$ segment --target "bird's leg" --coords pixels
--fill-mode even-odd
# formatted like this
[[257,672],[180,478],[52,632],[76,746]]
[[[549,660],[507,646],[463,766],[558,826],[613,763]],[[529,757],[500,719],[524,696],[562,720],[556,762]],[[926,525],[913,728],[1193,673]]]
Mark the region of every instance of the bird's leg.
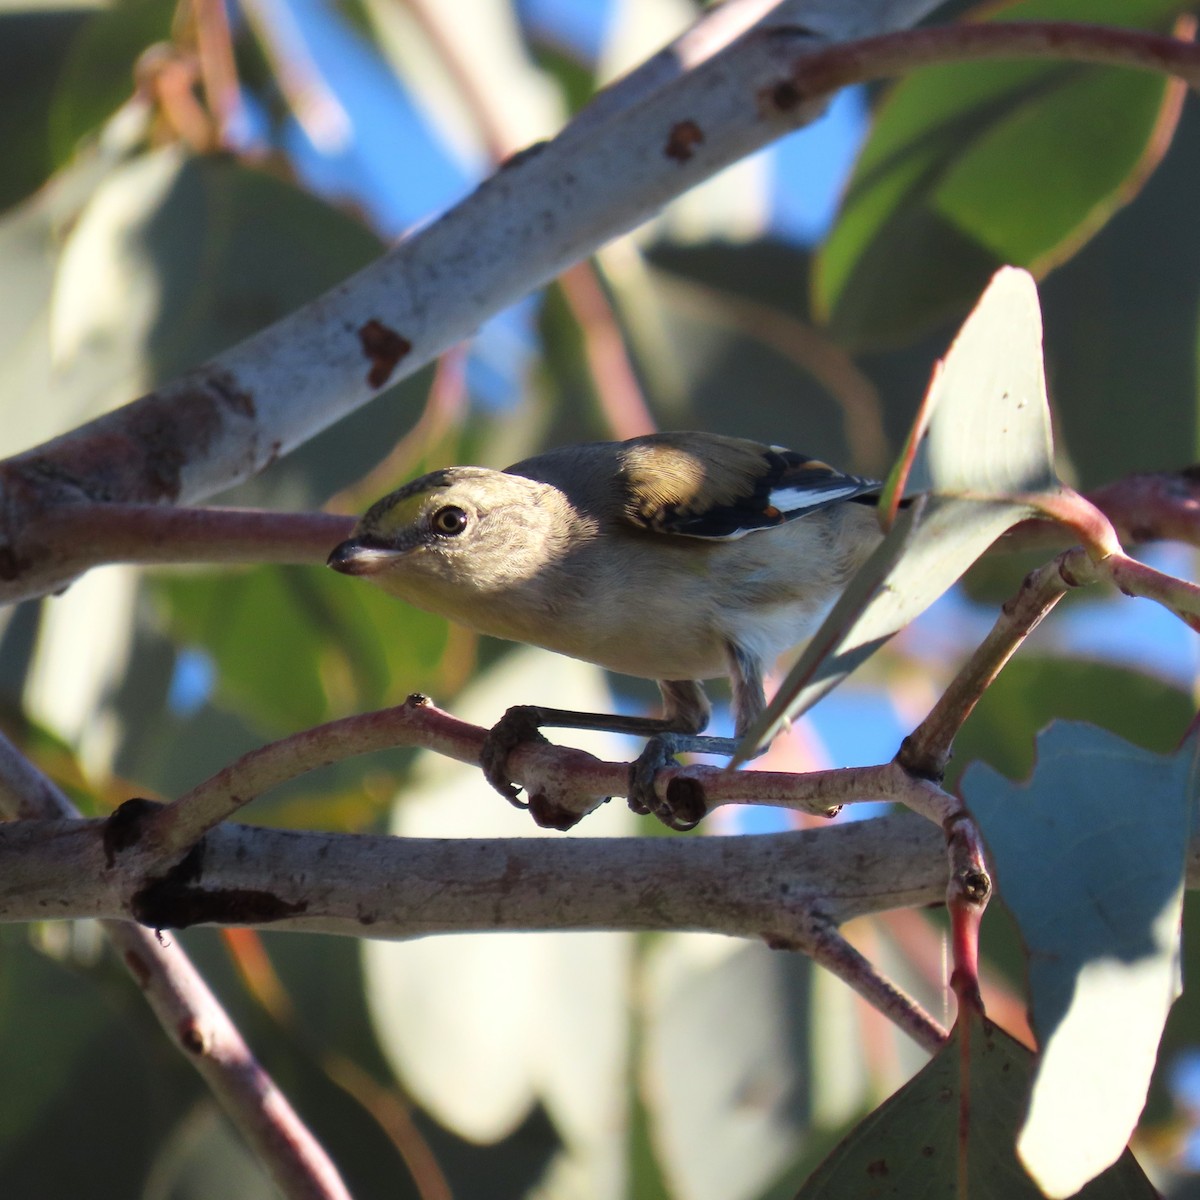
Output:
[[664,767],[677,766],[676,755],[685,752],[708,753],[732,756],[738,743],[736,738],[671,732],[664,732],[651,737],[631,767],[628,803],[632,811],[641,814],[652,813],[670,828],[682,831],[693,829],[707,813],[703,790],[688,778],[673,779],[668,787],[666,800],[660,797],[655,787],[656,776]]
[[[691,681],[662,681],[659,685],[664,698],[664,721],[671,722],[668,730],[651,737],[631,768],[628,802],[633,812],[654,814],[670,828],[684,830],[693,829],[706,814],[707,808],[702,789],[689,779],[679,779],[671,781],[665,801],[658,796],[654,782],[659,770],[675,764],[675,756],[682,751],[732,756],[745,733],[765,709],[765,700],[761,665],[756,658],[731,642],[726,648],[735,717],[735,736],[731,738],[700,734],[709,719],[710,709],[700,685]],[[695,706],[695,692],[699,694],[700,706]]]
[[711,716],[711,706],[700,684],[690,680],[679,681],[663,680],[658,683],[663,699],[663,716],[658,730],[653,731],[642,751],[631,766],[628,799],[629,809],[640,815],[653,813],[671,828],[691,829],[704,814],[702,800],[690,794],[677,809],[661,800],[655,791],[654,780],[659,770],[674,763],[676,753],[695,748],[695,742],[728,741],[700,736]]
[[[712,710],[700,682],[689,680],[659,680],[665,712],[661,718],[590,713],[536,706],[516,706],[509,709],[489,733],[481,753],[481,766],[490,785],[517,807],[527,808],[507,770],[508,755],[519,745],[532,741],[546,742],[540,731],[543,727],[590,729],[649,737],[645,747],[631,767],[628,800],[632,812],[655,815],[672,829],[692,829],[707,812],[702,791],[688,780],[673,780],[666,801],[659,797],[653,784],[659,769],[675,764],[675,755],[685,751],[733,756],[743,734],[765,709],[761,667],[757,659],[732,644],[727,647],[728,669],[732,685],[736,735],[732,738],[702,735]],[[562,828],[551,809],[534,814],[539,823]]]
[[606,731],[650,737],[679,728],[671,719],[582,712],[538,706],[514,706],[508,710],[489,732],[480,755],[480,765],[489,784],[516,807],[527,808],[528,804],[518,799],[520,789],[512,783],[507,767],[508,755],[519,746],[531,742],[546,742],[540,731],[543,727],[573,728]]

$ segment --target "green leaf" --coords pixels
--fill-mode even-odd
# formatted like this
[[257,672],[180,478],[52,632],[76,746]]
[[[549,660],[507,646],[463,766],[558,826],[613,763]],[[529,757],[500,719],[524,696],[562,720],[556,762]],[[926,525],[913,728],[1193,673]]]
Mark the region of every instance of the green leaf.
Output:
[[[29,933],[13,929],[5,931],[1,944],[6,969],[0,973],[0,1067],[11,1084],[0,1091],[0,1144],[14,1144],[41,1119],[43,1110],[51,1104],[56,1094],[67,1087],[78,1057],[84,1053],[89,1043],[110,1031],[110,1018],[72,975],[61,966],[21,944]],[[35,1011],[38,1015],[37,1035],[15,1033]],[[10,1086],[16,1079],[22,1082],[18,1089]]]
[[1018,1147],[1021,1158],[1049,1196],[1068,1196],[1120,1156],[1144,1105],[1164,1022],[1179,989],[1179,931],[1191,813],[1197,792],[1194,742],[1170,758],[1150,754],[1093,727],[1062,721],[1038,737],[1038,764],[1028,784],[1016,785],[983,766],[965,774],[961,792],[984,834],[1000,893],[1017,920],[1027,950],[1033,1023],[1042,1053]]
[[93,922],[47,924],[42,939],[56,957],[32,948],[29,930],[9,926],[0,932],[0,1108],[0,1169],[6,1197],[141,1196],[146,1148],[158,1144],[182,1106],[201,1089],[199,1079],[166,1044],[141,995],[114,960],[103,952],[103,936]]
[[103,10],[79,32],[63,65],[50,114],[51,148],[56,162],[64,163],[74,154],[81,139],[97,130],[135,92],[135,66],[141,54],[153,44],[169,40],[176,7],[167,0],[121,0]]
[[1042,328],[1036,285],[1027,273],[1007,267],[997,273],[955,340],[930,391],[928,433],[918,450],[910,487],[930,489],[937,494],[973,493],[993,496],[1058,490],[1054,466],[1051,424],[1042,356]]
[[192,644],[206,648],[217,666],[218,696],[235,709],[249,713],[268,728],[288,730],[320,723],[328,713],[319,675],[320,646],[307,621],[302,593],[306,586],[291,572],[274,567],[223,575],[183,575],[163,580],[160,587],[168,599],[173,626]]
[[39,11],[7,11],[0,13],[0,103],[0,146],[4,147],[4,171],[0,175],[0,211],[9,207],[42,185],[55,165],[51,150],[48,113],[58,74],[80,28],[94,15],[90,7],[65,8]]
[[[51,349],[51,319],[58,263],[65,242],[96,191],[120,164],[127,147],[113,140],[107,146],[90,148],[25,203],[0,217],[0,260],[5,264],[0,276],[0,455],[7,455],[64,430],[73,422],[95,414],[95,382],[81,373],[66,378]],[[38,404],[29,403],[30,396],[38,396]]]
[[1004,499],[1006,493],[1036,492],[1056,487],[1041,351],[1041,327],[1034,281],[1023,271],[1007,269],[998,273],[954,342],[929,396],[930,421],[913,473],[914,483],[934,493],[900,515],[895,526],[850,584],[806,648],[759,721],[747,734],[737,758],[770,740],[788,722],[813,705],[891,637],[942,595],[1002,532],[1033,511],[1025,501]]
[[633,351],[660,419],[668,426],[714,429],[775,443],[782,441],[797,450],[872,476],[884,469],[889,455],[877,400],[843,350],[823,330],[814,328],[804,303],[809,256],[783,241],[758,240],[738,243],[657,243],[649,252],[653,269],[647,276],[613,273],[610,281]]
[[445,645],[446,622],[399,603],[374,589],[350,586],[319,565],[311,568],[266,566],[246,571],[177,574],[158,579],[155,589],[165,605],[169,624],[178,639],[205,649],[215,661],[221,701],[268,730],[288,732],[318,723],[345,711],[379,707],[429,685]]
[[690,1197],[754,1196],[767,1187],[794,1158],[810,1133],[813,1044],[811,1040],[813,965],[802,955],[776,953],[761,946],[673,937],[657,942],[648,978],[643,1089],[663,1170],[677,1194]]
[[[796,1200],[876,1200],[880,1196],[921,1197],[967,1195],[972,1200],[1042,1200],[1043,1194],[1021,1167],[1012,1148],[1022,1115],[1033,1064],[1032,1054],[997,1027],[970,1013],[957,1023],[949,1041],[914,1079],[862,1122],[807,1181]],[[1080,1200],[1156,1200],[1157,1193],[1127,1149],[1117,1164],[1079,1193]],[[969,1112],[965,1145],[959,1146],[959,1119],[963,1078],[969,1081]],[[965,1169],[966,1192],[955,1189],[960,1165]]]
[[[1144,72],[1087,72],[1052,95],[1020,108],[974,141],[945,172],[932,195],[934,205],[959,229],[1004,262],[1024,264],[1040,275],[1080,246],[1141,186],[1148,138],[1160,122],[1165,98],[1165,81]],[[1020,203],[1015,189],[1039,181],[1036,203]],[[1065,130],[1073,153],[1063,154]]]
[[149,1176],[156,1186],[151,1195],[169,1196],[173,1200],[200,1200],[217,1195],[237,1196],[241,1200],[276,1200],[280,1194],[264,1165],[254,1156],[212,1098],[203,1098],[183,1117],[155,1149]]
[[1195,713],[1189,693],[1145,673],[1109,664],[1066,657],[1023,653],[1013,658],[988,688],[956,739],[948,783],[953,787],[969,763],[980,759],[1011,779],[1024,777],[1033,769],[1035,736],[1055,718],[1089,722],[1147,749],[1163,753],[1174,750]]
[[[960,309],[999,262],[1023,265],[1040,274],[1072,254],[1139,190],[1166,144],[1162,122],[1170,107],[1170,80],[1154,73],[1041,62],[966,62],[917,71],[889,92],[854,171],[838,221],[817,258],[813,305],[843,340],[863,346],[899,342]],[[1072,20],[1165,30],[1171,17],[1187,7],[1176,0],[1027,0],[999,11],[1001,20]]]
[[[341,211],[274,177],[224,158],[188,158],[177,146],[137,154],[141,130],[118,121],[32,199],[0,222],[0,406],[0,452],[10,453],[49,438],[220,352],[311,299],[369,261],[382,246],[375,236]],[[239,495],[240,503],[296,507],[317,504],[347,482],[352,466],[382,454],[411,419],[397,404],[425,395],[427,373],[405,382],[279,464]]]

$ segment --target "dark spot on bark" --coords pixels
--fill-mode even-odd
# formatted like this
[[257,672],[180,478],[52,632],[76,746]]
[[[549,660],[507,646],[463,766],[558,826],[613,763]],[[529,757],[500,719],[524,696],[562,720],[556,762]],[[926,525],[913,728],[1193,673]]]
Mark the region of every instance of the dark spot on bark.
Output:
[[256,408],[252,394],[248,391],[238,386],[237,381],[233,374],[225,370],[212,368],[204,371],[203,377],[211,390],[230,411],[252,420],[256,418]]
[[178,863],[163,875],[151,878],[131,899],[131,911],[134,918],[143,924],[158,930],[182,927],[180,923],[166,919],[159,919],[156,915],[169,899],[178,894],[196,890],[191,886],[202,877],[204,857],[204,839],[200,840]]
[[693,156],[696,147],[705,141],[703,132],[695,120],[687,119],[672,125],[664,150],[665,156],[681,164],[689,161]]
[[358,916],[359,923],[364,926],[369,926],[375,924],[378,918],[376,914],[360,912]]
[[358,329],[358,334],[363,351],[372,364],[367,377],[368,382],[372,388],[381,389],[390,378],[397,365],[412,349],[412,343],[400,334],[373,317]]
[[107,867],[112,868],[118,853],[138,843],[142,837],[144,818],[164,807],[161,803],[142,798],[131,798],[120,805],[110,814],[103,826],[102,840]]
[[20,471],[37,480],[39,502],[84,500],[141,503],[177,500],[181,490],[181,474],[186,464],[207,453],[212,442],[222,433],[228,414],[252,420],[256,411],[251,393],[240,387],[230,371],[202,367],[162,390],[150,394],[97,422],[86,438],[70,438],[52,450],[20,460]]
[[793,80],[785,80],[759,91],[760,109],[766,112],[787,113],[798,107],[805,100],[805,95]]
[[928,1144],[921,1147],[920,1154],[921,1152],[922,1157],[931,1158],[935,1156],[935,1148],[931,1145]]
[[[120,432],[98,438],[96,470],[85,472],[85,489],[93,499],[140,500],[177,500],[181,490],[181,472],[186,464],[205,452],[222,431],[227,411],[248,419],[255,415],[251,395],[237,388],[228,372],[201,370],[181,381],[180,385],[149,396],[125,410]],[[133,482],[137,494],[130,495],[127,486],[106,487],[106,495],[96,495],[92,484],[108,477],[101,454],[120,454],[120,443],[133,443],[130,461],[143,463],[143,478]]]
[[150,883],[132,897],[131,906],[134,917],[142,924],[178,929],[201,923],[228,925],[254,925],[270,923],[307,911],[307,902],[288,903],[268,891],[256,889],[210,889],[177,884],[168,877]]
[[178,1026],[178,1034],[180,1045],[191,1054],[203,1054],[206,1048],[203,1036],[194,1021],[185,1020]]

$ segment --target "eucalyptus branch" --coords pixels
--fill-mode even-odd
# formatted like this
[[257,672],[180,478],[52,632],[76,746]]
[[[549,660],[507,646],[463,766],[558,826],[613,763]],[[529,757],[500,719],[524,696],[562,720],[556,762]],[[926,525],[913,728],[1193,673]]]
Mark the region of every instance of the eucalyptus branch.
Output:
[[1086,497],[1102,511],[1114,525],[1123,542],[1132,544],[1161,540],[1173,540],[1195,545],[1200,544],[1200,465],[1193,465],[1176,471],[1132,475],[1086,493]]
[[1124,554],[1114,555],[1095,565],[1096,573],[1106,578],[1127,596],[1138,596],[1153,600],[1169,610],[1192,629],[1200,633],[1200,588],[1195,584],[1161,572]]
[[[559,277],[558,286],[583,339],[584,359],[602,411],[613,434],[621,440],[653,432],[656,428],[618,322],[592,262],[584,261],[571,266]],[[493,162],[498,164],[520,149],[517,134],[479,83],[461,39],[454,36],[452,11],[430,0],[406,0],[406,5],[444,65]],[[611,104],[617,108],[623,96],[629,102],[638,86],[631,75],[606,90]],[[708,12],[692,28],[693,33],[714,24],[714,12]],[[751,0],[751,14],[773,6],[773,0]],[[740,0],[735,8],[746,9],[746,0]],[[747,24],[756,17],[741,13]]]
[[991,631],[959,671],[919,726],[905,739],[897,756],[898,764],[915,776],[935,780],[941,779],[951,755],[953,741],[982,696],[1024,640],[1072,585],[1063,576],[1058,559],[1029,573],[1015,596],[1006,601]]
[[1200,633],[1200,586],[1157,570],[1123,553],[1113,553],[1101,559],[1093,559],[1080,547],[1060,555],[1058,560],[1060,573],[1070,586],[1086,586],[1099,581],[1109,582],[1125,595],[1146,598],[1160,604],[1194,630]]
[[808,931],[808,941],[802,948],[819,964],[847,983],[874,1007],[931,1054],[940,1049],[948,1035],[946,1030],[917,1004],[914,1000],[889,980],[838,931],[833,923],[815,919]]
[[179,508],[148,505],[89,502],[50,510],[37,520],[27,536],[27,545],[54,546],[57,561],[77,572],[106,563],[134,563],[146,565],[244,564],[279,563],[310,565],[324,562],[331,548],[351,533],[354,518],[322,512],[291,513],[266,510],[223,508]]
[[979,934],[983,914],[992,893],[992,885],[984,853],[983,838],[973,818],[964,810],[946,828],[948,854],[951,866],[946,895],[946,901],[951,923],[951,947],[953,966],[950,983],[958,1002],[960,1013],[969,1007],[982,1012],[979,966]]
[[909,813],[780,834],[737,837],[584,838],[571,836],[435,839],[282,830],[225,823],[213,829],[179,865],[165,870],[130,832],[148,817],[145,802],[132,802],[107,820],[25,821],[0,824],[0,921],[133,917],[153,927],[181,928],[199,924],[241,925],[362,937],[411,938],[451,932],[521,930],[701,930],[762,939],[774,945],[795,945],[815,917],[835,925],[870,912],[941,903],[945,892],[943,837],[932,824]]
[[[747,837],[431,839],[303,832],[224,824],[211,831],[185,861],[165,874],[134,845],[114,845],[114,821],[27,820],[0,825],[0,921],[131,917],[166,927],[224,924],[361,937],[408,938],[456,932],[512,930],[704,930],[802,948],[830,967],[838,948],[818,935],[861,914],[938,904],[946,898],[945,842],[937,827],[909,812],[799,832]],[[1188,887],[1200,888],[1200,836],[1193,835],[1187,858]],[[866,996],[861,976],[848,980]]]
[[[1111,523],[1122,543],[1131,544],[1170,540],[1200,546],[1200,466],[1192,465],[1176,471],[1137,474],[1128,476],[1085,493],[1084,498],[1096,507]],[[1060,550],[1068,548],[1070,534],[1056,521],[1045,518],[1034,518],[1018,523],[998,540],[995,548],[1007,551]]]
[[337,1169],[264,1068],[259,1063],[222,1006],[181,948],[160,938],[149,929],[120,920],[105,920],[102,925],[127,970],[142,992],[168,1038],[193,1065],[283,1195],[291,1200],[352,1200]]
[[[152,565],[217,563],[230,564],[281,563],[312,566],[323,562],[332,546],[350,534],[353,518],[322,512],[298,513],[232,508],[176,508],[151,505],[88,502],[49,510],[35,519],[25,533],[25,544],[35,554],[52,547],[56,561],[76,574],[96,565],[118,562]],[[1083,496],[1101,512],[1125,543],[1174,540],[1200,546],[1200,466],[1173,472],[1133,475],[1101,487]],[[1023,521],[998,540],[994,550],[1012,552],[1049,548],[1065,549],[1072,536],[1058,521],[1042,518]],[[766,310],[757,314],[759,328],[768,323]],[[831,383],[831,389],[842,396],[842,389]]]
[[72,818],[79,817],[79,812],[66,796],[0,731],[0,821],[6,820]]
[[[142,852],[161,863],[175,861],[208,832],[265,791],[319,767],[362,754],[402,746],[420,747],[469,764],[478,764],[488,731],[453,717],[418,695],[397,707],[344,718],[290,736],[250,752],[171,803],[146,817],[137,834]],[[833,816],[841,805],[869,800],[897,800],[940,825],[958,804],[928,780],[916,778],[891,762],[873,766],[796,773],[760,771],[731,772],[721,767],[698,765],[665,768],[656,778],[656,787],[665,799],[676,781],[685,781],[703,800],[708,811],[726,804],[751,804],[787,807],[821,816]],[[631,764],[603,761],[584,751],[543,743],[527,743],[514,750],[508,762],[514,778],[531,795],[553,796],[558,810],[584,816],[609,797],[626,795]]]
[[802,103],[817,95],[826,95],[846,86],[909,73],[926,66],[1015,59],[1069,61],[1153,71],[1176,77],[1194,89],[1200,86],[1200,48],[1188,41],[1138,30],[1068,22],[1017,22],[989,21],[928,27],[848,41],[796,61],[788,85],[782,83],[771,101],[781,107]]
[[[104,930],[168,1036],[194,1066],[284,1195],[297,1200],[350,1200],[336,1168],[254,1056],[182,949],[159,940],[147,929],[128,924],[129,910],[122,907],[90,914],[104,919]],[[73,804],[0,733],[0,815],[11,819],[0,823],[0,832],[16,836],[28,848],[42,840],[37,831],[50,826],[67,832],[97,827],[97,823],[81,821]],[[32,910],[25,920],[42,920],[50,914],[43,904],[40,913]],[[10,879],[3,884],[6,891],[16,882]]]

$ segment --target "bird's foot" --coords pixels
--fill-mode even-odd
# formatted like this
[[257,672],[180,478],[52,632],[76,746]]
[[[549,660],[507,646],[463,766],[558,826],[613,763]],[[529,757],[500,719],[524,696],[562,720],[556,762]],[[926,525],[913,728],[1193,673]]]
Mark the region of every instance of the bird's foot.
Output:
[[548,740],[540,733],[541,711],[534,706],[514,706],[508,710],[488,733],[480,754],[480,764],[487,782],[514,806],[523,809],[530,808],[529,804],[519,799],[520,788],[513,784],[507,766],[510,753],[520,745],[535,742],[547,744]]
[[694,780],[674,777],[667,785],[665,799],[660,797],[655,787],[656,774],[665,767],[678,765],[674,756],[682,750],[693,748],[696,738],[692,736],[666,733],[650,738],[630,769],[628,803],[631,810],[639,815],[652,814],[670,828],[682,831],[693,829],[707,813],[707,807],[702,788]]

